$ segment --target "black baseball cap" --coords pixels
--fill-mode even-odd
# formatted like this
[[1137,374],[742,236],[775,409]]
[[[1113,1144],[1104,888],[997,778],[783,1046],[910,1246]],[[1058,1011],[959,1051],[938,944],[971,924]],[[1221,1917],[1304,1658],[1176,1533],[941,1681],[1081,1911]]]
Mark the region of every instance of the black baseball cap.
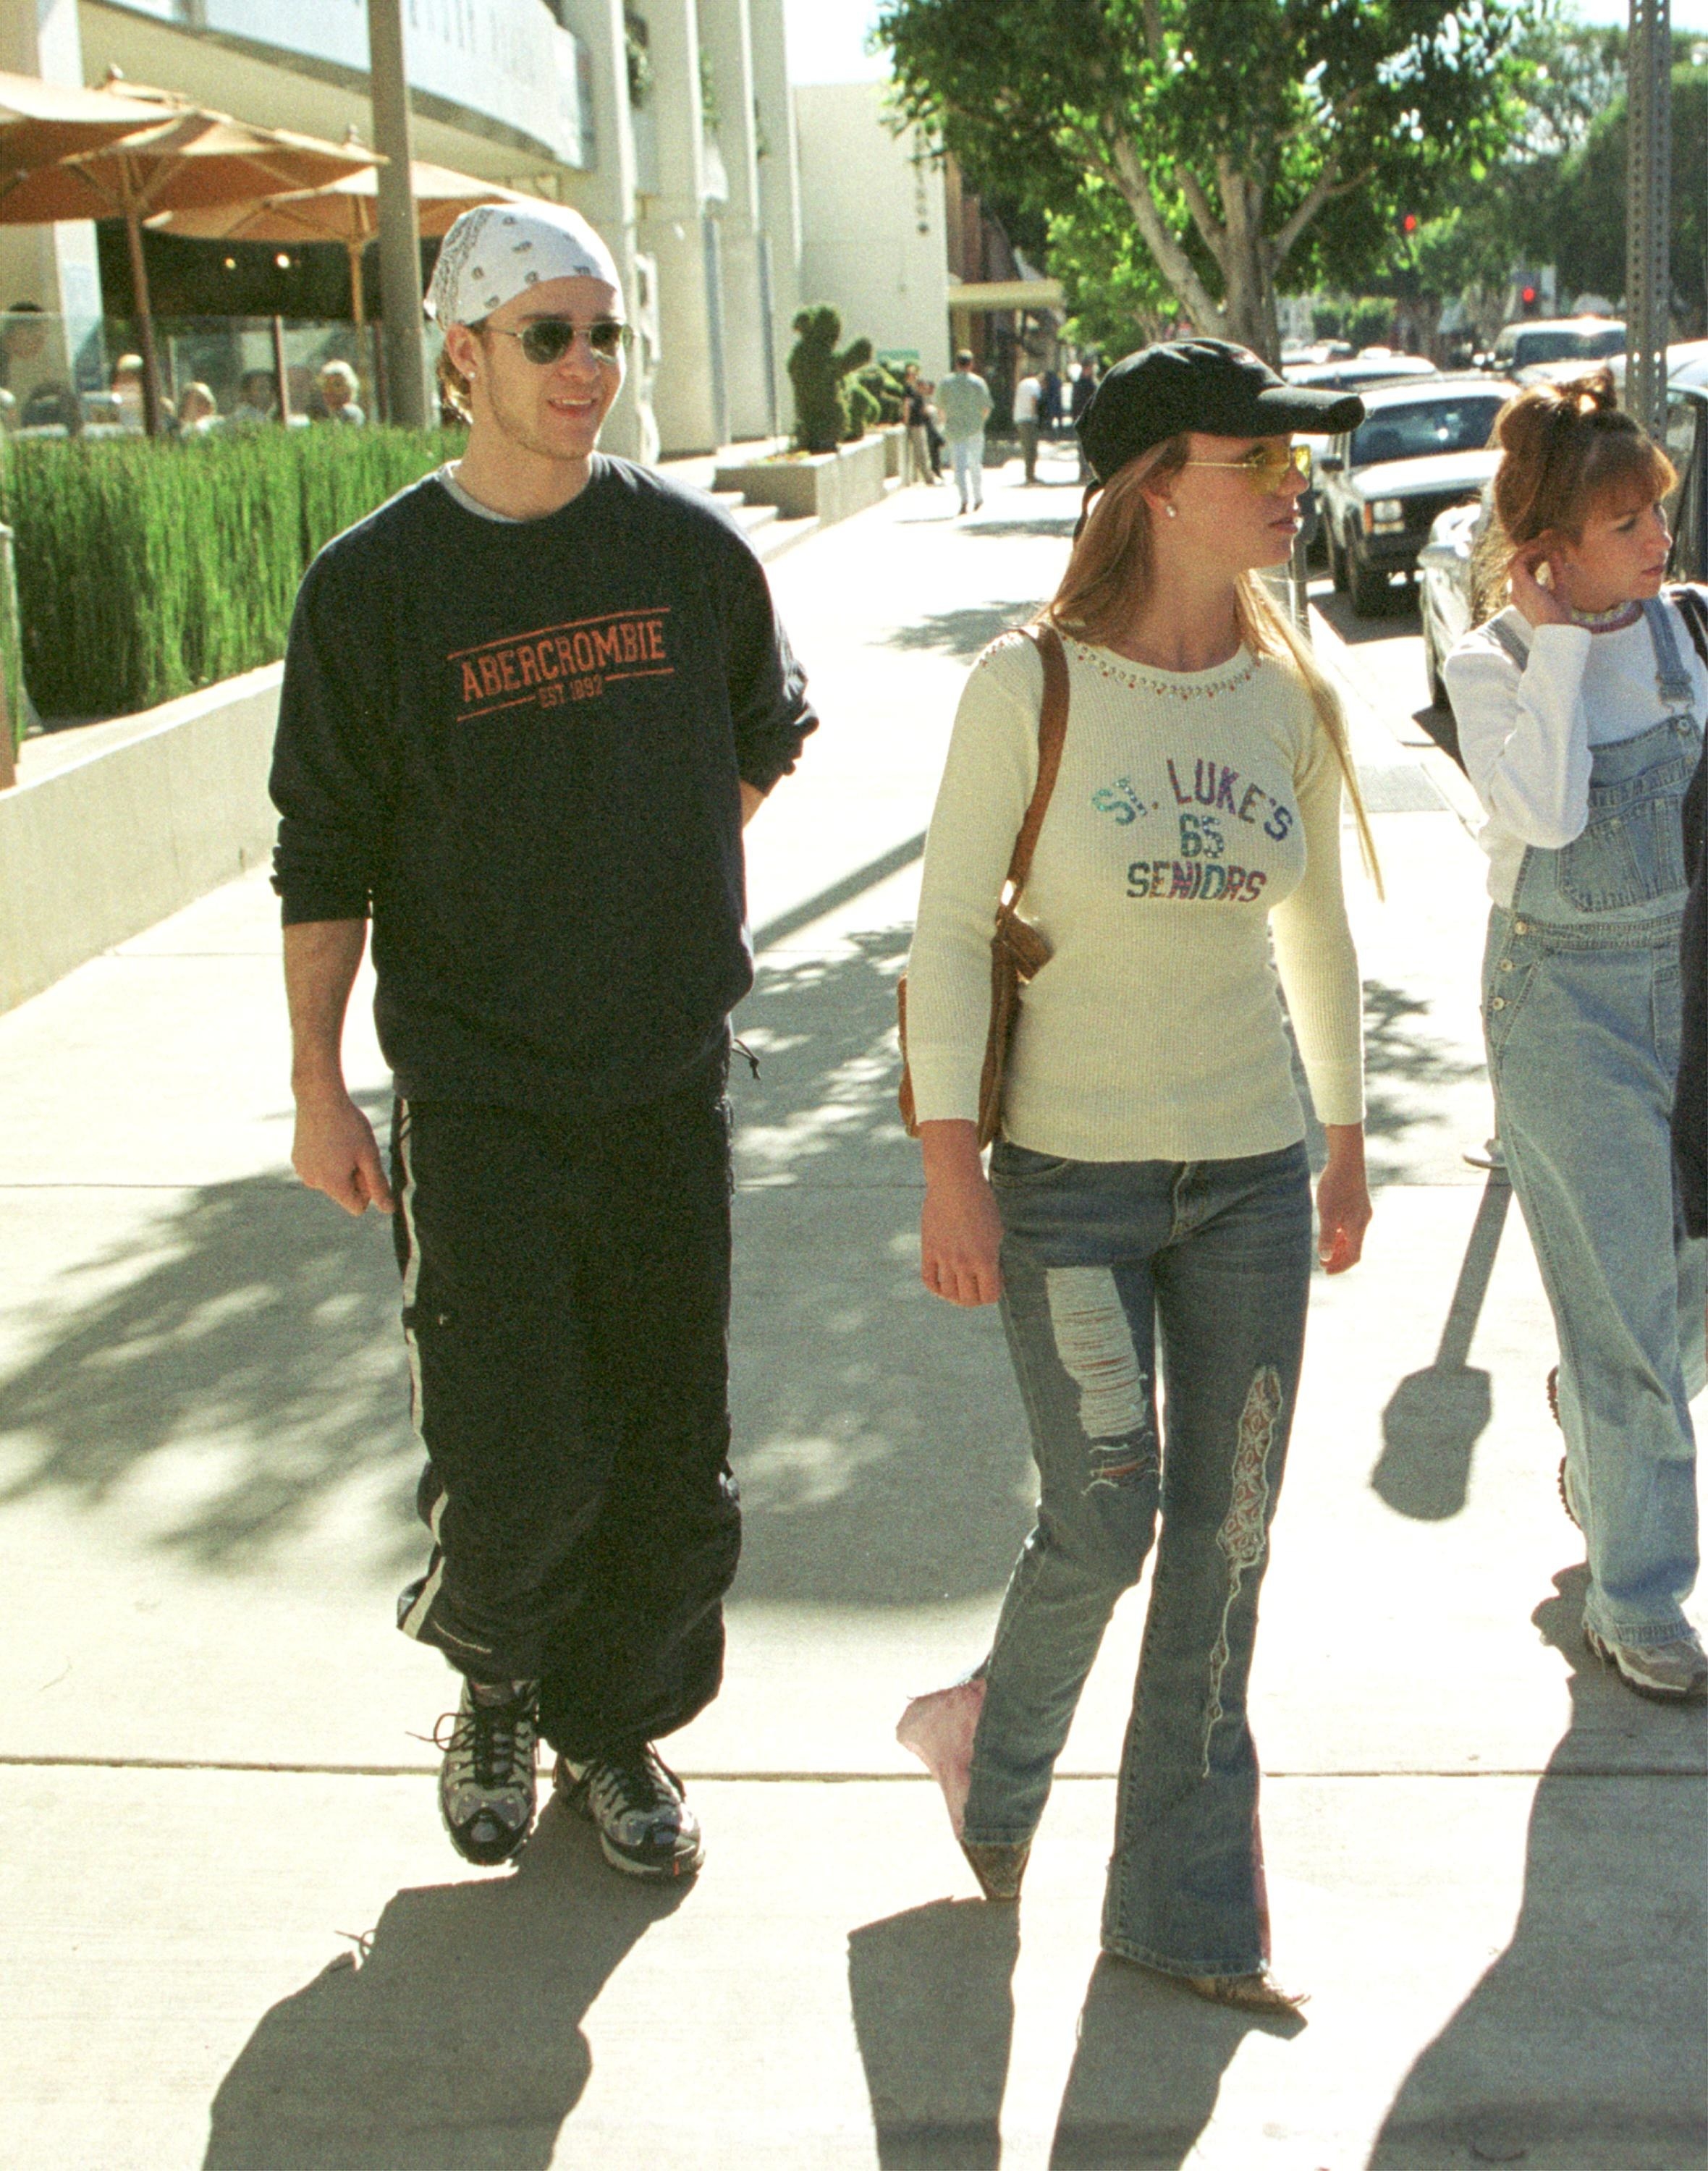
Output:
[[1364,416],[1364,404],[1355,394],[1288,384],[1249,348],[1212,338],[1194,338],[1154,344],[1121,359],[1104,376],[1077,426],[1080,443],[1098,482],[1106,483],[1127,463],[1156,445],[1188,430],[1228,437],[1260,437],[1302,432],[1337,434],[1356,427]]

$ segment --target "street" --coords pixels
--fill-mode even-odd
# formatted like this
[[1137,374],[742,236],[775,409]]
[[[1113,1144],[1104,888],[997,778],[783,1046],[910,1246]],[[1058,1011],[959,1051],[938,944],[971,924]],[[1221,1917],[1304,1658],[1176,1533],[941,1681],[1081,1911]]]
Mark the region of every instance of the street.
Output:
[[[1507,1187],[1465,1161],[1492,1128],[1475,1000],[1485,900],[1469,790],[1432,738],[1412,604],[1360,623],[1319,582],[1318,651],[1344,689],[1386,877],[1384,903],[1346,857],[1366,991],[1374,1223],[1362,1266],[1314,1289],[1306,1368],[1253,1683],[1277,1973],[1313,1993],[1302,2029],[1209,2008],[1097,1953],[1102,1876],[1146,1591],[1123,1602],[1077,1719],[1018,1911],[980,1904],[935,1791],[892,1738],[904,1700],[978,1660],[1033,1497],[1024,1420],[996,1316],[937,1305],[917,1281],[918,1157],[896,1118],[894,1009],[934,787],[965,667],[1052,589],[1080,502],[1072,458],[1054,447],[1029,490],[1012,462],[966,523],[947,490],[908,489],[776,560],[772,587],[822,710],[822,730],[749,832],[758,984],[735,1022],[760,1072],[739,1061],[735,1455],[748,1525],[722,1697],[667,1748],[707,1831],[708,1866],[690,1890],[629,1887],[556,1805],[513,1873],[462,1865],[438,1825],[431,1737],[452,1676],[390,1627],[392,1598],[423,1554],[389,1233],[294,1185],[275,901],[263,876],[234,882],[0,1019],[0,1759],[7,1765],[0,1895],[7,2041],[0,2159],[24,2171],[867,2171],[1150,2165],[1219,2171],[1418,2171],[1520,2160],[1532,2171],[1683,2171],[1708,2150],[1708,1713],[1643,1704],[1589,1661],[1578,1635],[1582,1551],[1555,1493],[1559,1445],[1542,1391],[1554,1336]],[[367,987],[347,1034],[352,1085],[378,1119],[388,1094]]]

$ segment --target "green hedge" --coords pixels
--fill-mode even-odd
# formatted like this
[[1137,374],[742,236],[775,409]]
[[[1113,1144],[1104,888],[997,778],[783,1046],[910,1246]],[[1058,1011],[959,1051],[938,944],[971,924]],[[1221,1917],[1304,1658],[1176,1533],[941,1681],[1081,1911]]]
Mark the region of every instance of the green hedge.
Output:
[[99,715],[135,712],[282,656],[297,588],[309,560],[328,539],[461,449],[461,432],[323,427],[167,442],[28,441],[9,446],[4,467],[4,517],[14,531],[24,676],[36,707],[46,715]]

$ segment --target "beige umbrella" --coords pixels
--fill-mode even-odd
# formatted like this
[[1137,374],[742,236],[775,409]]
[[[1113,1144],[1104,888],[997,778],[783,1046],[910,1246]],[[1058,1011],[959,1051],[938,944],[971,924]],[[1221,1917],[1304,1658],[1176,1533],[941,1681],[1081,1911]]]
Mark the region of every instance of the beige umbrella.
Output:
[[143,363],[144,420],[151,435],[158,432],[160,417],[158,377],[142,239],[142,223],[161,211],[196,210],[257,200],[279,192],[314,188],[384,162],[359,145],[336,146],[290,131],[261,127],[190,103],[169,92],[113,82],[90,97],[108,99],[127,113],[136,105],[153,110],[159,124],[150,131],[0,179],[0,224],[121,217],[126,222]]
[[[346,176],[325,187],[273,196],[256,203],[212,210],[175,212],[149,221],[152,227],[189,238],[286,244],[336,240],[345,246],[349,258],[353,320],[359,328],[364,322],[362,272],[363,254],[379,233],[378,175],[371,168]],[[420,233],[426,237],[442,237],[464,212],[486,203],[534,201],[514,190],[418,160],[411,168]]]
[[107,91],[47,83],[39,78],[0,72],[0,179],[160,126],[159,109]]

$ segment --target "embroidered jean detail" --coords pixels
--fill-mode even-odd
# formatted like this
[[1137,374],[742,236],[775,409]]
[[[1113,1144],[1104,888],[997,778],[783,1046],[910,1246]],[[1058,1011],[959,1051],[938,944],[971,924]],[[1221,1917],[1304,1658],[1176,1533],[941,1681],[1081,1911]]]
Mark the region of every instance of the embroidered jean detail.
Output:
[[1227,1590],[1218,1636],[1211,1657],[1210,1679],[1202,1740],[1201,1777],[1209,1777],[1211,1742],[1216,1727],[1224,1716],[1220,1691],[1229,1656],[1229,1634],[1232,1613],[1246,1576],[1261,1563],[1265,1552],[1270,1493],[1267,1465],[1283,1402],[1280,1379],[1274,1367],[1265,1367],[1256,1374],[1249,1390],[1238,1426],[1229,1506],[1215,1541],[1227,1563]]
[[1090,1447],[1090,1482],[1131,1483],[1156,1464],[1147,1394],[1131,1328],[1113,1273],[1106,1268],[1055,1268],[1046,1270],[1046,1286],[1055,1348],[1065,1370],[1079,1391],[1079,1423]]

